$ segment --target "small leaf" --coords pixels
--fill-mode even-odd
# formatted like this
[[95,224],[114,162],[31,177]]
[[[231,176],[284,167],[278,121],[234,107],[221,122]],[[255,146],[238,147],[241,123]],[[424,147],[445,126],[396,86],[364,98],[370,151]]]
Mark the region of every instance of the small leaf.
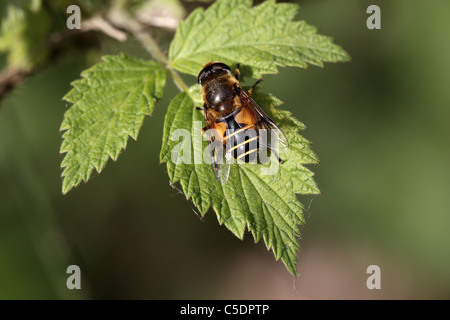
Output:
[[[277,260],[281,258],[291,273],[296,275],[297,251],[300,249],[296,238],[300,235],[297,224],[304,224],[302,213],[303,209],[295,194],[317,194],[319,191],[313,179],[313,173],[303,165],[318,163],[318,159],[310,148],[310,143],[297,133],[299,129],[303,129],[304,125],[292,117],[290,112],[274,109],[281,101],[270,95],[261,93],[254,93],[254,98],[272,117],[279,125],[286,135],[290,144],[289,152],[283,156],[283,162],[275,175],[261,175],[261,165],[251,164],[232,164],[228,181],[223,185],[217,181],[210,164],[204,162],[196,164],[194,160],[203,154],[204,150],[208,150],[208,142],[203,140],[200,128],[204,125],[202,113],[196,110],[193,100],[199,101],[198,86],[189,93],[179,93],[169,105],[164,125],[163,144],[160,157],[161,162],[167,162],[168,173],[172,183],[180,182],[186,197],[191,199],[203,216],[211,206],[216,213],[219,223],[223,224],[242,240],[246,228],[252,233],[256,243],[262,237],[268,249],[272,249]],[[176,163],[172,158],[172,154],[177,155],[183,155],[180,153],[188,152],[191,163]],[[180,142],[180,134],[176,134],[180,129],[190,136],[184,136],[188,143]],[[180,144],[188,147],[180,148]]]
[[220,0],[212,4],[206,11],[200,8],[196,10],[183,22],[179,26],[170,47],[169,54],[170,65],[177,70],[196,76],[206,62],[211,60],[224,62],[230,65],[240,63],[243,68],[241,71],[255,78],[268,73],[277,73],[277,66],[293,66],[306,68],[308,64],[323,66],[323,62],[349,61],[349,55],[340,47],[332,43],[331,38],[317,34],[315,28],[302,21],[293,21],[299,6],[283,2],[276,5],[275,1],[267,1],[252,8],[252,0]]
[[67,130],[63,135],[64,140],[61,146],[61,153],[67,153],[61,165],[64,169],[62,176],[64,177],[62,192],[66,193],[82,181],[88,180],[94,167],[100,174],[109,158],[117,161],[120,151],[126,147],[128,136],[136,140],[145,115],[151,115],[156,100],[161,98],[165,84],[166,71],[160,64],[150,61],[145,61],[126,55],[103,57],[104,62],[99,63],[82,73],[83,79],[72,82],[73,88],[63,99],[74,104],[66,112],[60,130]]

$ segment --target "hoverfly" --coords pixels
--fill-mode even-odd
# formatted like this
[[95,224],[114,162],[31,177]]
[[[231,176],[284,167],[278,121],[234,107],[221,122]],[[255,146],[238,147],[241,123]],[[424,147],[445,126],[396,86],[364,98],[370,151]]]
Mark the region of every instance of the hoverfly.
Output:
[[233,75],[229,66],[219,62],[210,62],[205,65],[198,75],[198,82],[201,87],[204,114],[206,125],[203,129],[204,135],[207,130],[212,129],[213,133],[206,137],[210,140],[210,153],[213,169],[216,177],[223,185],[228,179],[231,162],[225,160],[230,157],[247,163],[255,161],[259,149],[265,146],[280,161],[278,156],[269,141],[263,144],[259,138],[260,129],[264,129],[270,133],[274,132],[278,140],[282,145],[287,146],[288,142],[284,134],[275,123],[258,105],[250,96],[253,88],[260,80],[247,92],[242,89],[239,84],[239,66]]

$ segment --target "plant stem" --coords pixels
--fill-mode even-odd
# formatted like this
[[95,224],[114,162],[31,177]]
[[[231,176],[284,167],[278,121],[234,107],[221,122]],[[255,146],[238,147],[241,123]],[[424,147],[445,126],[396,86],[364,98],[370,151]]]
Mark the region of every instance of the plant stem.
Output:
[[171,74],[174,81],[174,82],[180,90],[186,92],[190,97],[189,88],[185,83],[180,76],[172,67],[168,66],[165,67],[169,70],[169,71]]
[[109,20],[113,23],[123,28],[132,34],[142,45],[147,52],[157,61],[164,65],[165,67],[170,73],[176,85],[180,91],[183,91],[189,94],[189,88],[176,71],[169,65],[169,61],[165,55],[161,50],[154,39],[150,35],[149,33],[144,30],[138,22],[128,15],[126,11],[119,7],[121,5],[115,5],[111,10],[108,15]]

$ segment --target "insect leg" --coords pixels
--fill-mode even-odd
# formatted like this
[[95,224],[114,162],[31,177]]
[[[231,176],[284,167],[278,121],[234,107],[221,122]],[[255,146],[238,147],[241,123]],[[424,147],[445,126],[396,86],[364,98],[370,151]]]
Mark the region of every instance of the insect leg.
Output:
[[196,106],[195,109],[199,111],[202,111],[202,109],[205,113],[207,108],[206,105],[207,104],[203,104],[203,108]]
[[278,161],[280,163],[284,162],[282,161],[284,160],[280,159],[279,155],[271,148],[269,146],[269,148],[271,152],[275,157]]
[[208,125],[206,125],[206,126],[202,128],[202,134],[205,138],[209,138],[207,135],[206,131],[212,128]]
[[263,78],[262,77],[258,79],[247,92],[250,97],[251,95],[253,90],[259,83],[263,81]]
[[240,64],[238,63],[236,64],[236,68],[234,74],[234,75],[237,80],[239,80],[240,76],[240,70],[239,72]]

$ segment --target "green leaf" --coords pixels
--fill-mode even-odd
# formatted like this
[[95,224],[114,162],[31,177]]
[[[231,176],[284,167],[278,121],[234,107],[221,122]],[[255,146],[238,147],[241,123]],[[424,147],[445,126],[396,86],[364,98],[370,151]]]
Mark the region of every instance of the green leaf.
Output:
[[83,78],[72,83],[73,88],[63,99],[74,104],[66,112],[60,130],[66,130],[63,135],[64,140],[61,146],[61,153],[67,153],[60,166],[64,167],[62,192],[66,193],[82,181],[87,182],[94,168],[100,173],[110,157],[116,161],[120,153],[126,146],[129,135],[136,140],[145,115],[151,115],[156,100],[161,98],[165,84],[166,71],[160,64],[150,61],[146,61],[125,55],[103,57],[104,62],[99,63],[81,74]]
[[9,4],[6,17],[2,22],[0,30],[0,52],[4,52],[8,53],[8,65],[22,70],[29,71],[36,65],[43,61],[48,56],[48,48],[45,43],[46,36],[50,29],[51,21],[46,11],[40,9],[40,1],[32,1],[31,3],[20,7]]
[[[202,112],[196,110],[193,100],[200,101],[198,86],[189,93],[181,93],[175,97],[169,106],[165,119],[162,150],[160,156],[161,162],[167,162],[168,173],[172,183],[179,182],[187,199],[191,199],[203,216],[211,206],[216,213],[219,223],[223,224],[242,240],[246,228],[252,233],[256,243],[262,237],[268,249],[272,249],[277,260],[281,258],[290,272],[295,275],[297,268],[297,254],[299,247],[297,239],[299,235],[298,225],[304,223],[302,214],[303,208],[297,199],[296,194],[317,194],[319,191],[313,179],[313,173],[303,165],[319,163],[316,155],[311,151],[309,142],[297,132],[305,126],[292,117],[290,112],[274,109],[282,102],[271,95],[255,92],[253,98],[269,114],[285,133],[290,143],[289,151],[283,155],[283,161],[276,175],[261,175],[261,165],[251,164],[232,164],[228,181],[223,185],[218,182],[213,172],[211,165],[204,162],[195,164],[193,160],[207,148],[208,142],[203,140],[200,128],[204,125]],[[172,159],[172,154],[183,156],[186,152],[190,157],[191,163],[175,163]],[[190,133],[190,137],[180,142],[180,132]]]
[[240,62],[244,73],[253,77],[258,77],[262,74],[277,73],[277,66],[293,66],[306,68],[308,64],[323,66],[323,62],[349,61],[349,55],[340,47],[334,44],[331,38],[317,34],[315,28],[302,21],[293,21],[298,9],[298,5],[286,3],[277,4],[273,1],[267,1],[252,8],[252,0],[220,0],[212,4],[206,11],[200,8],[196,10],[183,22],[179,26],[170,47],[169,54],[170,65],[181,72],[196,75],[208,61],[219,61],[232,65]]

